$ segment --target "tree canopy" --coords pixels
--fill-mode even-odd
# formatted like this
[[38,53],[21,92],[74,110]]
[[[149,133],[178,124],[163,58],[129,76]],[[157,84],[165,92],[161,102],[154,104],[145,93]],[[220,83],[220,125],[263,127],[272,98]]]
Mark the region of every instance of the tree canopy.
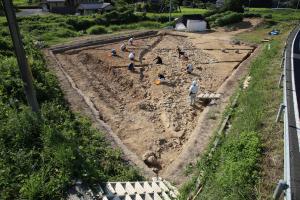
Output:
[[244,12],[243,4],[242,0],[225,0],[225,6],[224,4],[225,10],[227,10],[237,12]]

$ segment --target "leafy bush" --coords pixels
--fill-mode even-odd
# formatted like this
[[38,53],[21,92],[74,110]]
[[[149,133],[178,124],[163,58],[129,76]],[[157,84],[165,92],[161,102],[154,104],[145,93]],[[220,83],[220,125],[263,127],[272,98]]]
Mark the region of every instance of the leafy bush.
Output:
[[96,24],[95,21],[86,19],[74,18],[71,18],[67,19],[66,23],[72,26],[73,26],[74,29],[78,31],[83,30],[85,30],[92,26]]
[[261,16],[261,14],[251,13],[244,13],[243,16],[245,18],[260,18]]
[[[114,10],[110,12],[104,14],[102,19],[101,21],[105,22],[106,25],[108,25],[112,23],[118,24],[123,23],[130,23],[139,21],[140,19],[136,14],[135,16],[134,11],[133,9],[130,9],[126,10],[121,12],[121,11]],[[142,18],[144,17],[142,16],[141,16]]]
[[[122,160],[120,151],[110,147],[101,133],[92,128],[89,121],[71,113],[64,99],[55,76],[48,71],[45,61],[40,51],[35,48],[27,30],[23,31],[23,40],[29,64],[32,70],[38,100],[41,108],[40,113],[34,113],[29,110],[23,89],[23,83],[20,77],[19,69],[15,58],[4,54],[0,50],[0,174],[0,199],[63,199],[74,180],[80,179],[91,185],[106,181],[142,180],[141,176],[131,167]],[[57,32],[49,32],[48,34],[53,34],[65,37],[72,37],[75,31],[62,28]],[[0,39],[1,43],[0,47],[7,52],[6,48],[10,47],[9,41],[11,41],[8,35],[4,34]],[[34,20],[43,20],[43,24],[50,19],[34,16]],[[4,26],[0,27],[0,31],[4,30]],[[20,23],[27,23],[26,19]],[[59,23],[64,23],[58,19]]]
[[[152,15],[154,16],[150,16],[149,15],[148,20],[152,21],[156,21],[162,23],[169,22],[169,16],[163,15]],[[171,17],[171,21],[175,20],[174,19],[174,17]]]
[[272,14],[267,14],[262,16],[264,17],[262,18],[268,19],[272,19]]
[[243,15],[239,13],[233,13],[229,14],[217,19],[215,22],[218,26],[224,26],[226,25],[235,23],[240,22],[243,20]]
[[88,35],[89,34],[103,34],[108,32],[106,28],[104,26],[96,25],[91,27],[87,30]]
[[225,4],[224,6],[225,10],[227,10],[237,12],[242,12],[240,13],[244,12],[244,10],[242,0],[225,0]]
[[226,11],[228,12],[223,12],[214,14],[206,18],[206,20],[209,20],[207,21],[213,22],[219,18],[223,17],[232,13],[234,12],[230,11]]
[[202,15],[205,17],[209,17],[213,15],[218,13],[218,10],[216,9],[212,10],[209,10]]
[[3,37],[1,37],[0,40],[0,54],[8,56],[12,56],[13,54],[13,46],[11,41],[9,38],[8,40]]

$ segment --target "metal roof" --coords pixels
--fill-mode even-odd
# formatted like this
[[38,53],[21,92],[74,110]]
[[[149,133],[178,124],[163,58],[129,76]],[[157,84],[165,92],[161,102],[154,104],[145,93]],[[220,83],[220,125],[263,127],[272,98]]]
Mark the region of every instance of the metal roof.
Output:
[[107,8],[105,7],[112,5],[109,3],[81,3],[78,7],[79,10],[95,10],[102,9]]
[[52,1],[53,3],[58,2],[65,2],[65,0],[48,0],[46,1],[51,3]]

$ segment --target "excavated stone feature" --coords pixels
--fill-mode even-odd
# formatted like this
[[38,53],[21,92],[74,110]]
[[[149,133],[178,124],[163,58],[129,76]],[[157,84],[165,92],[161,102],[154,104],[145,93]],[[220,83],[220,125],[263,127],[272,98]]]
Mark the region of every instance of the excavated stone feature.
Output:
[[[194,79],[200,84],[199,93],[214,93],[245,58],[252,52],[254,48],[241,44],[231,44],[229,40],[219,41],[210,41],[211,45],[200,43],[196,37],[168,35],[136,39],[133,45],[128,45],[128,51],[124,52],[120,51],[121,42],[101,45],[90,48],[71,50],[56,54],[58,61],[63,69],[72,79],[85,96],[89,98],[101,115],[101,119],[110,126],[112,130],[130,150],[136,154],[153,171],[161,173],[176,159],[195,128],[203,110],[206,105],[199,101],[192,108],[188,102],[188,89]],[[128,56],[130,52],[135,52],[135,71],[131,72],[127,68],[129,61]],[[188,55],[188,60],[181,60],[176,50],[178,46]],[[160,73],[165,75],[167,81],[159,85],[155,84],[157,77]],[[192,64],[195,68],[192,74],[185,73],[187,64]],[[163,65],[155,64],[153,60],[158,55],[163,59]],[[139,71],[140,67],[144,68],[144,77],[141,82]],[[117,56],[111,57],[111,51],[114,47],[117,51]]]

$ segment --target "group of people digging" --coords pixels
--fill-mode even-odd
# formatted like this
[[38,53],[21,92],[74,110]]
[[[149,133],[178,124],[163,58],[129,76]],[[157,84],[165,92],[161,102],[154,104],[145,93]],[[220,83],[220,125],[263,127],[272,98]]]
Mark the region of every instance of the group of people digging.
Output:
[[[191,85],[189,89],[189,94],[190,104],[191,106],[195,105],[196,96],[198,91],[198,85],[196,81],[194,80]],[[131,51],[128,56],[130,63],[128,66],[128,70],[133,71],[135,70],[135,64],[134,66],[135,56],[135,52]],[[188,57],[186,53],[181,48],[177,46],[176,50],[178,54],[178,58],[179,58],[185,61],[188,61]],[[166,82],[166,78],[161,72],[158,76],[157,83],[159,84],[165,82]],[[189,63],[188,65],[187,63],[186,69],[185,69],[188,74],[191,74],[193,71],[193,65]],[[155,61],[155,64],[163,64],[163,60],[160,56],[156,56],[154,60],[152,61]],[[140,79],[140,81],[143,81],[144,75],[144,69],[142,66],[139,71]],[[121,43],[123,44],[119,47],[122,52],[128,51],[125,43]],[[134,38],[131,37],[128,41],[128,45],[134,45]],[[113,56],[117,56],[117,51],[114,49],[111,50],[111,55]]]

